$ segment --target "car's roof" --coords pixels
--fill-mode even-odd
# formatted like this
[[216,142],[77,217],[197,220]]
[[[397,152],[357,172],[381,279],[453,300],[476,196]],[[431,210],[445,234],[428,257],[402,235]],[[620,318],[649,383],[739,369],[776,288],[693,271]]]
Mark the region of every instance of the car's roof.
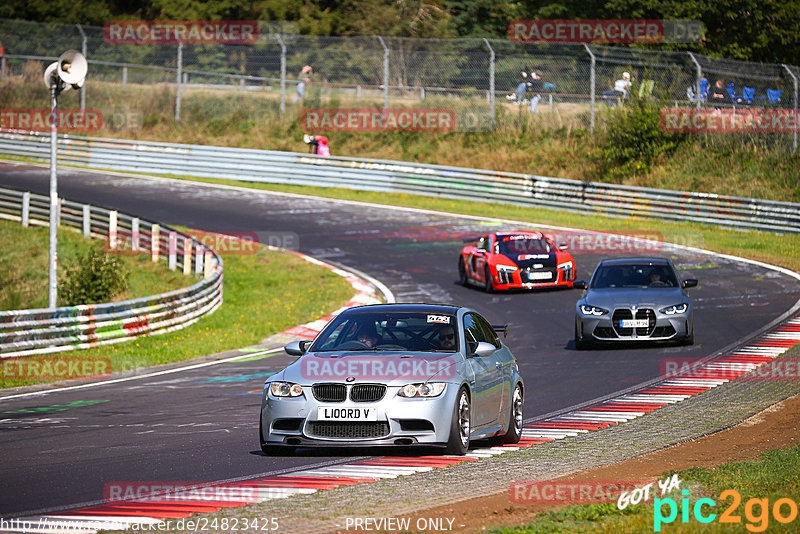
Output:
[[654,265],[669,265],[669,260],[663,258],[645,257],[640,257],[638,258],[621,258],[607,259],[600,262],[600,265],[606,266],[611,265],[639,265],[644,263],[648,263]]
[[455,315],[460,308],[458,306],[438,304],[414,303],[394,303],[392,304],[379,304],[356,307],[345,310],[341,314],[370,313],[426,313],[449,314]]
[[495,235],[499,237],[513,236],[518,235],[526,235],[535,236],[536,238],[540,238],[545,237],[543,233],[538,231],[532,230],[520,230],[516,231],[498,232]]

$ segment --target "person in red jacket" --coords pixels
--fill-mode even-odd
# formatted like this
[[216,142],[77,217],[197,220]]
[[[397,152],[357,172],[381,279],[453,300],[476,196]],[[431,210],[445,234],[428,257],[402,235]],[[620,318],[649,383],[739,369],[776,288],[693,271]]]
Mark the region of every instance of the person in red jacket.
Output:
[[313,153],[325,157],[330,157],[330,151],[328,138],[324,136],[319,135],[304,135],[304,142],[310,145]]

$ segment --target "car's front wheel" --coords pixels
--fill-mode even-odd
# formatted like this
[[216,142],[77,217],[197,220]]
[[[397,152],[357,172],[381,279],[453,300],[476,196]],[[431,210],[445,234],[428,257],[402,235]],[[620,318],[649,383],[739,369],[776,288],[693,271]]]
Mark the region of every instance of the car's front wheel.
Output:
[[574,341],[576,350],[587,350],[592,346],[588,340],[580,338],[578,329],[579,327],[577,321],[575,325],[574,336]]
[[490,267],[487,264],[485,267],[485,277],[484,288],[487,293],[493,293],[494,289],[493,281],[491,275]]
[[268,445],[263,439],[263,428],[261,419],[259,416],[259,437],[260,447],[263,453],[270,456],[284,456],[289,455],[294,452],[294,447],[282,446]]
[[464,260],[462,256],[459,256],[458,265],[459,280],[461,285],[466,286],[467,284],[467,278],[466,269],[464,264]]
[[492,442],[498,444],[513,444],[519,442],[522,435],[523,413],[523,392],[521,384],[517,384],[514,389],[511,399],[511,404],[510,408],[509,421],[506,433],[493,439]]
[[448,454],[463,455],[467,452],[469,446],[471,427],[470,399],[466,390],[463,386],[458,393],[453,413],[449,438],[446,449]]

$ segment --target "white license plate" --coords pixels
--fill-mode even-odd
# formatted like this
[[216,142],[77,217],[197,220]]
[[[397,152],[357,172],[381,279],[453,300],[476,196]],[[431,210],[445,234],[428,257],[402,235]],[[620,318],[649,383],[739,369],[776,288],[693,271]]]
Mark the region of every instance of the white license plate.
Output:
[[375,407],[331,407],[326,406],[322,407],[318,407],[317,419],[328,421],[377,421],[377,411]]
[[645,328],[649,327],[649,319],[628,319],[626,320],[620,320],[620,328]]
[[552,273],[550,272],[533,272],[528,275],[530,280],[548,280],[552,278]]

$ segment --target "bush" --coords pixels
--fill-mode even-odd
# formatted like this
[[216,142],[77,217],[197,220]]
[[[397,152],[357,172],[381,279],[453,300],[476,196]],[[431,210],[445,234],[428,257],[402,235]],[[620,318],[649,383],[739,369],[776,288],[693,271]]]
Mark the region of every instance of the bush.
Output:
[[79,254],[74,264],[67,268],[61,288],[60,295],[61,305],[69,305],[90,304],[108,302],[115,296],[127,289],[128,285],[128,273],[122,265],[118,258],[107,254],[100,248],[94,246],[83,254]]
[[606,131],[600,143],[600,165],[602,177],[608,179],[618,179],[633,175],[646,174],[657,159],[663,155],[667,155],[675,151],[686,139],[686,135],[667,132],[661,129],[659,106],[642,99],[636,99],[624,108],[614,110],[610,113],[606,126]]

